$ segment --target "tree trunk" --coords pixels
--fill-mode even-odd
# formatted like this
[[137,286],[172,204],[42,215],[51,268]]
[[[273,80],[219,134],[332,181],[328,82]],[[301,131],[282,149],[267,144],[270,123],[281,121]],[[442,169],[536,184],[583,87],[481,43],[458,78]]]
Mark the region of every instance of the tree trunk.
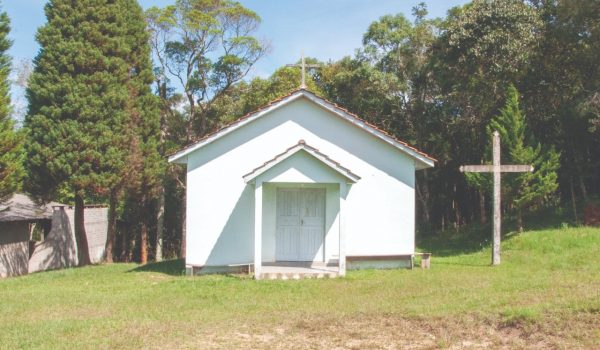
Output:
[[571,175],[569,179],[570,185],[571,198],[572,204],[573,214],[575,219],[575,223],[578,224],[579,224],[579,222],[577,208],[576,198],[574,190],[573,178]]
[[[421,186],[418,182],[416,186],[416,191],[417,197],[420,203],[421,203],[421,207],[424,221],[429,224],[430,220],[430,214],[426,199],[425,198],[423,194],[424,191],[421,190],[422,184]],[[427,185],[423,185],[424,188]]]
[[[579,176],[579,180],[580,188],[582,195],[582,196],[584,203],[587,203],[588,201],[587,190],[582,176]],[[581,172],[580,173],[581,175]]]
[[204,136],[207,132],[207,122],[206,118],[205,113],[201,113],[200,116],[200,135]]
[[446,219],[445,221],[446,217],[446,215],[444,212],[441,217],[441,230],[444,231],[445,231],[446,227]]
[[[147,226],[145,218],[142,218],[141,222],[140,233],[140,263],[145,265],[148,261],[148,233]],[[145,209],[143,212],[146,213]]]
[[163,233],[164,231],[164,221],[165,199],[164,188],[162,182],[161,184],[157,216],[156,238],[155,255],[155,261],[161,261],[162,259]]
[[485,195],[483,191],[479,191],[479,197],[480,215],[480,219],[482,224],[486,224],[487,222],[487,216],[485,204]]
[[424,218],[427,224],[430,224],[431,216],[429,205],[430,198],[429,191],[429,187],[428,171],[423,169],[422,173],[423,177],[423,181],[419,181],[416,186],[417,190],[417,195],[418,195],[422,205]]
[[105,249],[105,263],[113,263],[114,249],[116,237],[116,209],[118,201],[117,195],[116,191],[111,191],[109,199],[108,225],[107,232],[107,239]]
[[518,232],[521,233],[524,231],[523,226],[523,221],[522,210],[523,209],[519,208],[517,210],[517,222]]
[[129,262],[129,253],[130,245],[129,232],[131,228],[127,225],[121,234],[122,234],[121,252],[121,256],[120,261],[123,262]]
[[85,229],[84,216],[84,201],[82,195],[75,195],[75,219],[74,217],[75,233],[79,266],[83,266],[91,264],[88,245],[87,236]]
[[[188,99],[190,111],[190,117],[188,122],[186,126],[186,134],[187,142],[190,142],[193,138],[194,140],[193,134],[193,127],[194,119],[196,115],[196,107],[194,98],[193,94],[186,92],[186,95]],[[202,126],[201,124],[201,134],[203,133]]]
[[461,214],[459,208],[459,206],[457,200],[458,197],[457,192],[457,187],[456,183],[454,183],[453,188],[453,194],[452,207],[454,211],[454,227],[457,231],[459,229],[461,222]]

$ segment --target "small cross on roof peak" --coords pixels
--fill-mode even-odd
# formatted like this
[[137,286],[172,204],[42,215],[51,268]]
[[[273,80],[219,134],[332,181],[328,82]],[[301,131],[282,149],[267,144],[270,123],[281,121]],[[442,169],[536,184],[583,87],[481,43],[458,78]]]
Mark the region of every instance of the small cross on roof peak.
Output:
[[306,64],[305,59],[304,51],[302,51],[301,54],[301,63],[299,64],[288,64],[285,66],[290,67],[300,67],[301,69],[301,82],[300,89],[305,89],[307,88],[305,75],[306,75],[306,68],[317,68],[321,67],[321,65],[315,64]]

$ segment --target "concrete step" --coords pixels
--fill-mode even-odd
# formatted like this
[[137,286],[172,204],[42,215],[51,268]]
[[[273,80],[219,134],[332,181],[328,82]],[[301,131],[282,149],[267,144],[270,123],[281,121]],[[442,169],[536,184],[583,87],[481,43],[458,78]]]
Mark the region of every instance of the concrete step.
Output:
[[316,279],[330,278],[334,278],[338,277],[338,272],[330,272],[308,273],[288,273],[278,272],[276,273],[266,273],[262,275],[262,278],[268,280],[294,280],[315,278]]

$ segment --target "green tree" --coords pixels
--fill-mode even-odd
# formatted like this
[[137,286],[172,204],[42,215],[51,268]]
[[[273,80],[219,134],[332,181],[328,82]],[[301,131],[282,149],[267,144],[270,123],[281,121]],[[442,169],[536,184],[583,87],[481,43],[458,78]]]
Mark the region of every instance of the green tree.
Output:
[[561,168],[559,173],[560,193],[571,202],[574,215],[577,221],[578,213],[577,205],[579,197],[585,202],[590,197],[598,193],[600,180],[600,158],[594,156],[600,152],[600,70],[597,60],[600,55],[600,2],[593,0],[549,1],[531,0],[543,20],[539,46],[523,86],[523,105],[529,118],[531,128],[540,141],[561,150]]
[[[151,85],[154,81],[148,32],[143,11],[136,0],[121,0],[122,10],[126,16],[125,20],[126,28],[123,38],[124,42],[129,48],[129,53],[125,58],[125,62],[135,74],[130,74],[125,84],[129,95],[125,105],[125,111],[128,124],[124,131],[127,136],[127,167],[122,172],[121,181],[110,189],[109,208],[109,228],[106,247],[106,261],[112,263],[116,238],[116,211],[123,193],[134,200],[139,209],[139,215],[127,219],[136,220],[139,224],[138,242],[140,262],[144,264],[148,259],[148,226],[154,226],[154,217],[151,213],[150,207],[152,202],[157,199],[160,182],[164,173],[165,159],[159,154],[160,126],[160,121],[158,97],[151,92]],[[131,232],[123,232],[125,236]]]
[[487,128],[490,137],[495,130],[499,132],[502,143],[502,153],[504,157],[503,162],[510,164],[530,164],[534,166],[534,171],[505,177],[503,181],[503,200],[516,210],[518,230],[523,231],[523,213],[530,209],[536,209],[553,199],[558,188],[558,179],[557,172],[560,166],[560,155],[552,148],[544,147],[540,142],[535,142],[528,128],[525,117],[522,113],[519,104],[519,94],[516,88],[512,85],[508,87],[506,103],[498,115],[493,118]]
[[[152,7],[146,11],[146,18],[151,35],[151,46],[157,61],[157,90],[162,102],[162,116],[161,129],[163,136],[161,143],[161,151],[163,155],[174,147],[178,147],[204,135],[220,125],[220,117],[215,117],[213,105],[225,97],[232,87],[246,76],[252,66],[265,54],[267,47],[252,36],[260,22],[260,16],[236,2],[229,0],[176,0],[175,4],[164,8]],[[183,92],[184,105],[173,105],[173,100],[179,100],[170,88],[172,82]],[[180,256],[185,256],[185,223],[182,227]],[[167,173],[180,183],[178,178],[182,171],[170,168]],[[181,210],[183,223],[185,221],[185,210]],[[176,140],[168,136],[183,135]],[[164,205],[160,205],[159,213],[164,212]],[[165,199],[161,196],[159,202],[164,203]],[[174,109],[184,109],[184,114]],[[164,178],[163,184],[171,182]],[[164,188],[158,192],[164,193]]]
[[208,115],[213,103],[226,93],[230,87],[244,78],[252,66],[266,53],[266,46],[262,44],[252,35],[260,23],[260,16],[236,2],[228,0],[176,0],[175,4],[162,9],[154,7],[147,10],[146,15],[152,35],[152,45],[159,62],[160,76],[171,76],[183,91],[187,101],[188,114],[187,141],[207,133],[211,127]]
[[9,195],[20,188],[22,174],[22,162],[21,158],[22,142],[22,137],[15,129],[15,123],[11,118],[9,77],[11,66],[11,60],[7,52],[13,42],[7,38],[10,31],[10,19],[5,11],[0,14],[0,200]]
[[27,93],[30,108],[23,124],[28,132],[26,165],[28,172],[27,187],[33,194],[44,199],[51,199],[61,190],[66,190],[74,195],[75,209],[75,231],[80,265],[90,263],[84,223],[84,206],[86,198],[96,196],[107,197],[110,191],[121,184],[129,168],[128,152],[133,141],[131,126],[137,125],[131,106],[141,102],[131,103],[139,97],[138,82],[151,81],[152,75],[144,65],[136,61],[134,57],[144,53],[144,49],[136,49],[140,42],[131,40],[131,6],[122,0],[50,0],[45,7],[47,23],[39,29],[36,37],[41,48],[34,62],[35,68],[30,78]]
[[[458,172],[458,166],[465,164],[477,164],[486,161],[483,151],[489,143],[485,128],[504,103],[506,88],[509,84],[523,81],[537,48],[541,23],[535,8],[520,0],[492,1],[476,0],[463,6],[452,9],[444,21],[440,24],[441,34],[434,43],[430,62],[431,74],[437,86],[436,103],[441,113],[435,130],[443,133],[442,144],[430,149],[444,149],[445,166],[432,171],[441,175],[432,181],[435,188],[432,192],[445,193],[446,206],[452,209],[455,225],[467,219],[478,208],[481,223],[487,221],[486,194],[483,190],[474,194],[464,180],[464,175]],[[471,203],[479,203],[476,208]]]
[[[211,119],[218,121],[219,126],[230,122],[267,104],[271,101],[281,97],[300,87],[301,81],[301,73],[299,67],[291,67],[285,66],[278,69],[267,79],[258,77],[254,78],[249,82],[242,81],[236,84],[224,94],[219,100],[214,103],[210,113]],[[316,80],[319,75],[316,71],[320,70],[307,69],[306,78],[307,89],[318,94],[322,94]],[[319,64],[322,63],[313,58],[306,58],[306,64]]]

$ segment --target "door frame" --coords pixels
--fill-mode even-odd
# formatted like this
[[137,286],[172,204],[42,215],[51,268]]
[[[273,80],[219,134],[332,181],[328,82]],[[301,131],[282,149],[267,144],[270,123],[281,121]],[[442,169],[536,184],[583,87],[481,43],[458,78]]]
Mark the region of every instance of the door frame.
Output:
[[[326,262],[326,243],[327,229],[326,225],[327,217],[327,188],[324,186],[319,186],[319,184],[307,185],[301,184],[303,185],[292,186],[286,185],[282,186],[278,185],[275,188],[275,262],[285,262],[289,261],[300,262]],[[277,244],[279,237],[278,231],[280,218],[278,211],[279,205],[278,207],[279,190],[295,190],[299,193],[303,190],[318,190],[323,193],[322,200],[322,229],[321,244],[320,248],[321,252],[311,260],[282,260],[278,259]],[[302,221],[302,216],[299,212],[299,220]],[[299,232],[302,225],[298,224]]]

